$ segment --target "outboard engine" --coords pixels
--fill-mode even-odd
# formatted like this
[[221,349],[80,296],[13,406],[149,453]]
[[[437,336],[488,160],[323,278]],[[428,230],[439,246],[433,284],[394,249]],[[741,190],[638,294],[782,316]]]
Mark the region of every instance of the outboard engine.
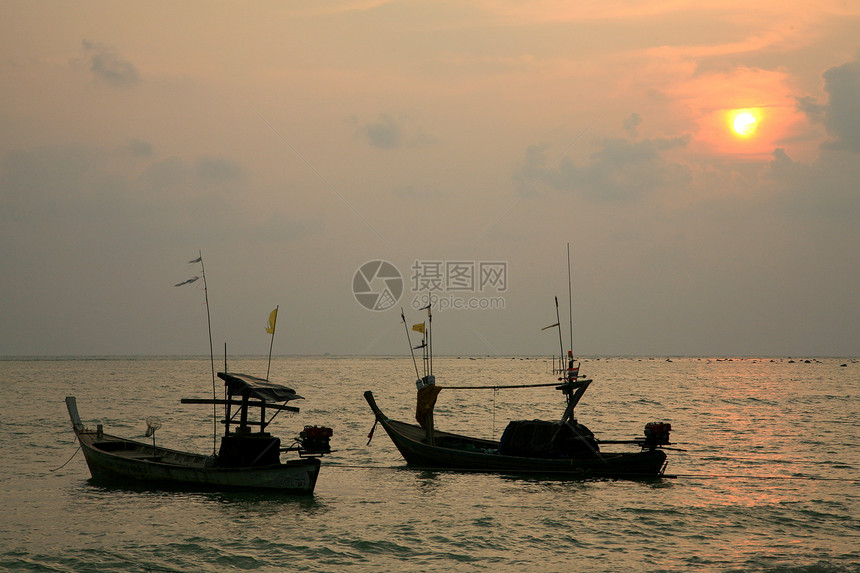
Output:
[[644,429],[645,439],[643,447],[647,447],[654,448],[661,445],[666,445],[670,444],[669,437],[671,429],[671,424],[663,422],[650,422],[646,424]]
[[300,432],[298,440],[299,444],[299,453],[303,456],[319,456],[325,454],[331,453],[330,442],[330,438],[333,434],[332,428],[321,426],[305,426],[302,432]]

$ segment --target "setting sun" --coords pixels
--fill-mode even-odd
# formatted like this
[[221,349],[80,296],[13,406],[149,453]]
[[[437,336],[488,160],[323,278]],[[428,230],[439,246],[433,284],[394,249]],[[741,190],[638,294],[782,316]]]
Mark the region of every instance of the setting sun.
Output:
[[745,137],[749,137],[755,132],[757,124],[757,119],[752,113],[746,111],[736,114],[733,121],[733,130],[740,136]]

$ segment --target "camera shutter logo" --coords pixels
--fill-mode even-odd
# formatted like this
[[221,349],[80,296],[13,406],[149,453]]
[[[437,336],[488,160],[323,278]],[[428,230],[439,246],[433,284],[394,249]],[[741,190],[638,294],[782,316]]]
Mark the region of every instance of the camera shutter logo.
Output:
[[353,292],[357,302],[367,309],[374,311],[384,311],[395,305],[399,300],[403,292],[403,279],[398,269],[392,264],[386,261],[375,260],[366,262],[358,268],[353,279]]

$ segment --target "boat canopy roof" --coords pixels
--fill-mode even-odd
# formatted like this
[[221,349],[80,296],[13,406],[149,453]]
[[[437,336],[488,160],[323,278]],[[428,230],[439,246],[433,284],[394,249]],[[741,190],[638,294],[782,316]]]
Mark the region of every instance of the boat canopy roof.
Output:
[[282,385],[272,383],[264,379],[255,376],[244,374],[219,372],[218,376],[225,381],[229,395],[246,395],[250,398],[255,398],[267,402],[286,402],[295,399],[304,399],[292,389]]

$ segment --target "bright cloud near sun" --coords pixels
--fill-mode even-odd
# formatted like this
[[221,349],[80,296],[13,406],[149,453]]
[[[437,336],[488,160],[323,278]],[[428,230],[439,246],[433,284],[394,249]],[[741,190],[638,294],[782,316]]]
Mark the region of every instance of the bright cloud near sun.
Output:
[[796,98],[792,96],[791,79],[785,72],[748,68],[740,68],[725,72],[702,73],[680,81],[667,89],[679,111],[688,117],[694,132],[691,149],[699,153],[717,156],[735,156],[739,158],[765,160],[777,148],[786,148],[792,157],[810,159],[817,155],[817,143],[804,135],[811,127],[807,116],[798,109]]

